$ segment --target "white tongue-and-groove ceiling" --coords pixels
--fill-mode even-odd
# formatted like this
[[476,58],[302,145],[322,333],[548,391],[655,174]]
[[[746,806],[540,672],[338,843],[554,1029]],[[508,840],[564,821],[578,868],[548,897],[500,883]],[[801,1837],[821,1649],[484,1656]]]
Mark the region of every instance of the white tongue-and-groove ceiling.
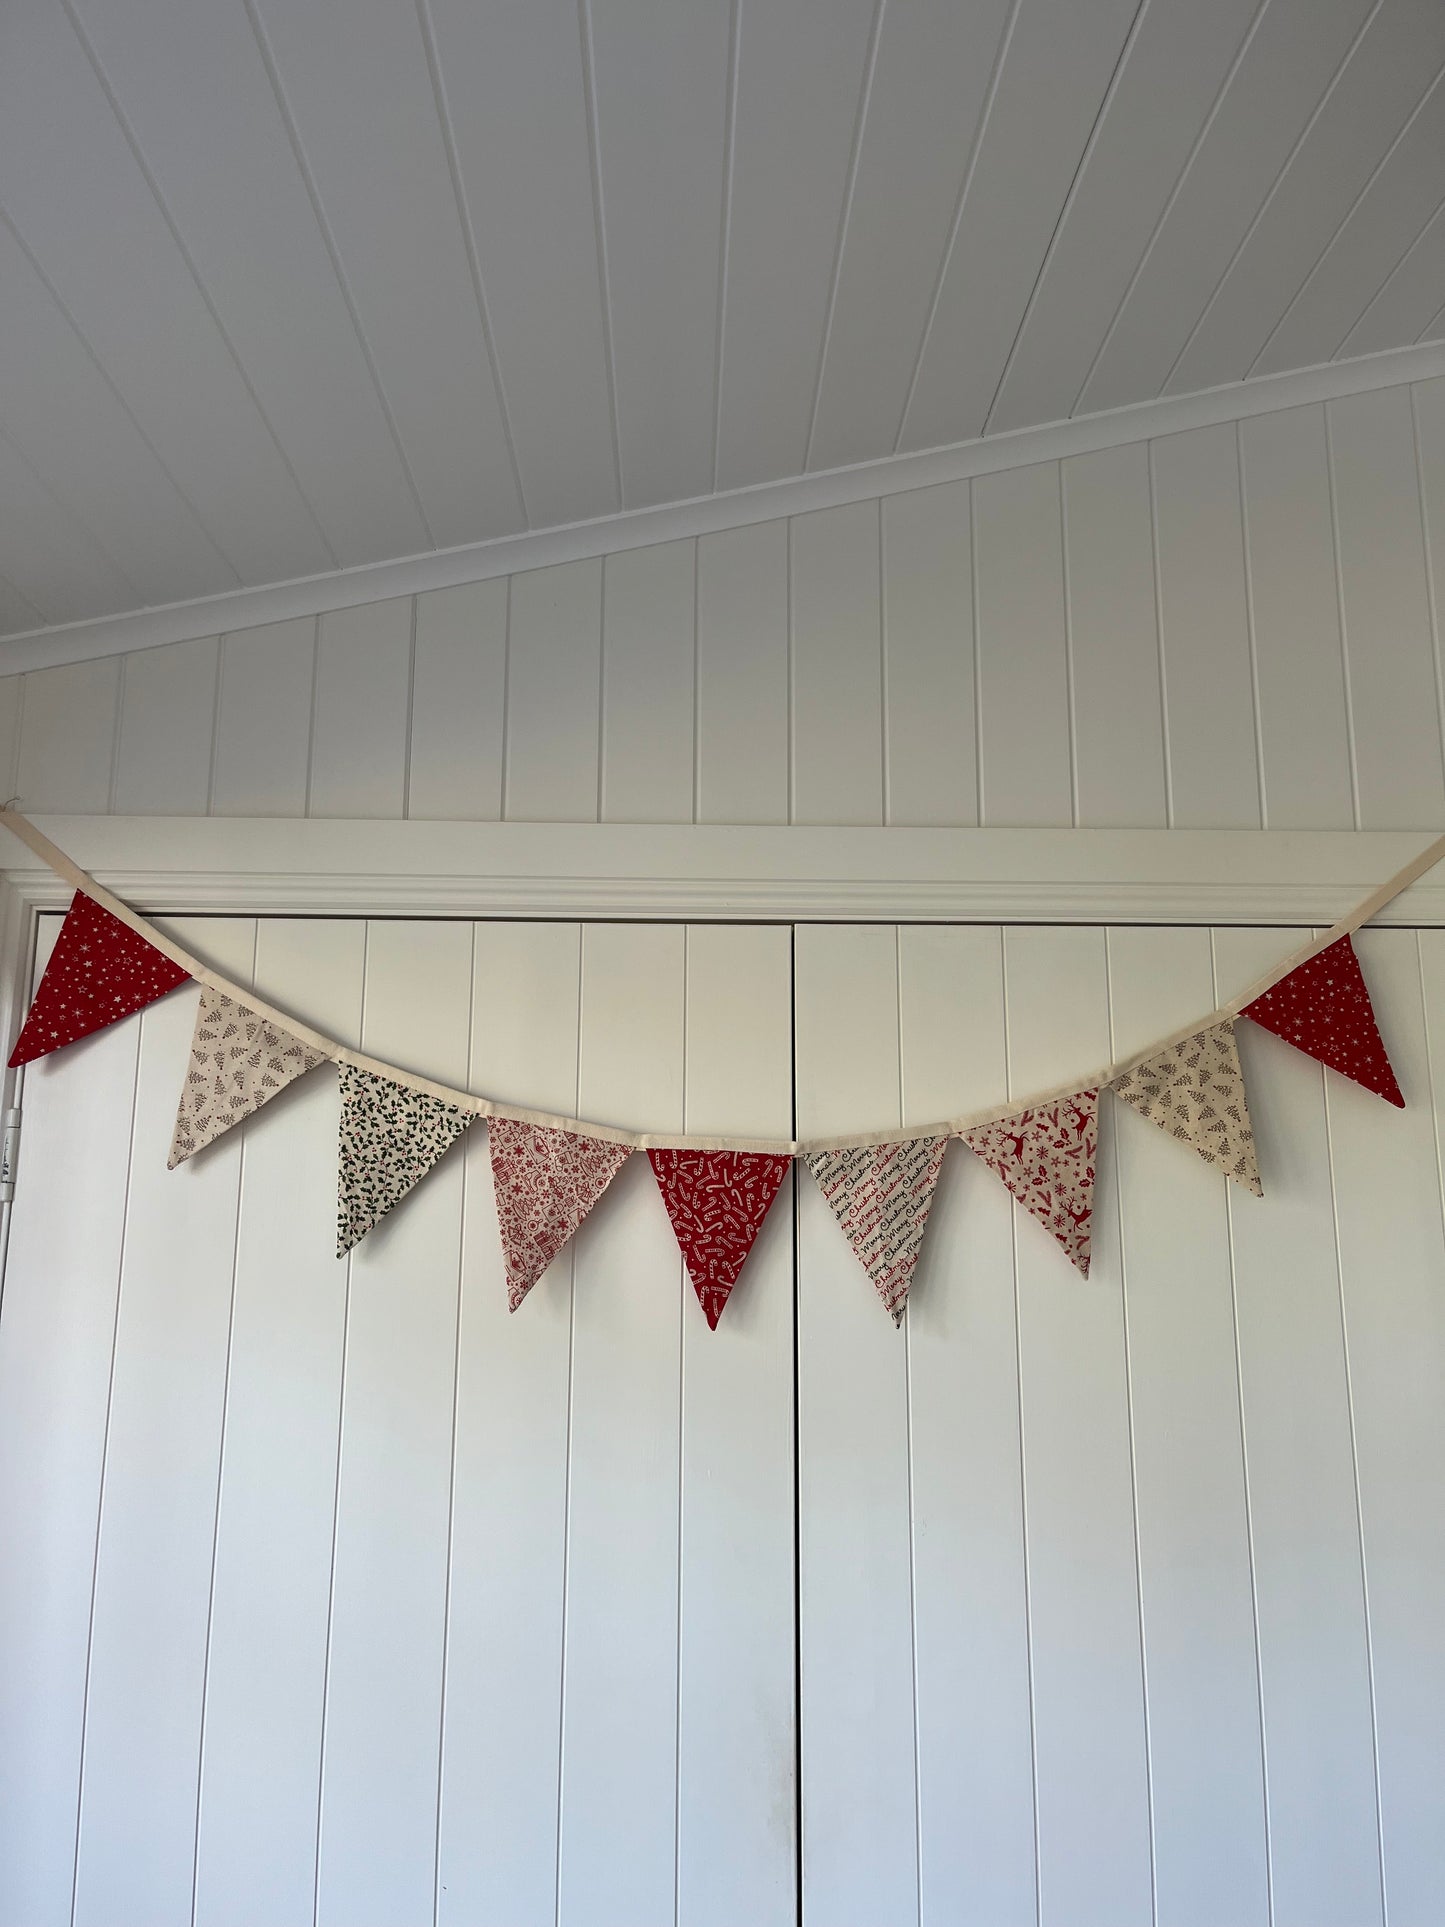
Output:
[[582,521],[1445,336],[1445,6],[1438,0],[673,0],[10,0],[0,12],[0,634],[20,632]]

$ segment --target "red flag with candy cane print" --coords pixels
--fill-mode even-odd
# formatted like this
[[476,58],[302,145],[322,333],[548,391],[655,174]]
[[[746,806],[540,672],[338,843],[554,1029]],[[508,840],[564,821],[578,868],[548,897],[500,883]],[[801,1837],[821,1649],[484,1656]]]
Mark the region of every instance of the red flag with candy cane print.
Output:
[[727,1150],[649,1149],[648,1155],[689,1274],[710,1328],[715,1330],[729,1296],[793,1159],[785,1154],[747,1153]]
[[1074,1265],[1087,1277],[1090,1260],[1091,1216],[1097,1142],[1097,1089],[1086,1089],[1056,1102],[1019,1112],[1003,1120],[962,1133],[963,1141],[992,1169],[1021,1203],[1052,1233]]
[[1404,1100],[1383,1043],[1352,940],[1347,934],[1301,965],[1244,1008],[1242,1014],[1301,1051],[1403,1109]]
[[190,978],[187,972],[92,898],[77,891],[8,1064],[13,1067],[33,1061],[140,1010]]

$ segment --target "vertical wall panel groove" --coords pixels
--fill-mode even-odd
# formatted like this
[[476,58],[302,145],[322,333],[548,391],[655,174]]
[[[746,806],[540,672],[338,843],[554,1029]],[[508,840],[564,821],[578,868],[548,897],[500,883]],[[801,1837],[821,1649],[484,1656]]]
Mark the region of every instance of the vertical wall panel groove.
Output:
[[889,498],[882,505],[884,661],[885,677],[886,821],[894,824],[959,825],[976,819],[975,655],[968,482],[958,482]]
[[[682,1302],[681,1521],[677,1778],[677,1907],[679,1927],[790,1927],[796,1917],[796,1778],[794,1645],[789,1622],[794,1594],[793,1174],[777,1195],[716,1333],[709,1332],[689,1281],[679,1280]],[[791,931],[783,927],[706,927],[687,931],[685,1122],[689,1129],[785,1132],[792,1126]]]
[[786,523],[772,522],[698,538],[697,550],[697,821],[708,823],[785,823],[789,820],[790,788],[788,529]]
[[23,696],[25,680],[23,676],[0,677],[0,770],[3,774],[7,797],[15,794],[16,781],[22,722]]
[[522,574],[512,579],[508,646],[506,816],[518,820],[595,821],[599,780],[599,690],[601,670],[603,570],[601,562],[586,560]]
[[[1354,1495],[1339,1310],[1338,1256],[1324,1129],[1323,1072],[1318,1065],[1250,1024],[1238,1033],[1267,1194],[1260,1209],[1241,1197],[1233,1205],[1244,1417],[1254,1529],[1275,1923],[1280,1927],[1347,1927],[1381,1919],[1378,1846],[1366,1638],[1361,1593],[1361,1544]],[[1216,935],[1221,994],[1231,995],[1290,941],[1283,930],[1226,930]]]
[[[1036,1888],[1033,1764],[1011,1210],[1008,1195],[978,1161],[954,1146],[947,1154],[906,1316],[912,1477],[919,1871],[924,1927],[1020,1927],[1035,1920]],[[943,1115],[964,1091],[981,1104],[1002,1100],[1007,1092],[1000,934],[996,929],[917,928],[899,932],[899,1005],[903,1122]]]
[[1432,1054],[1443,986],[1433,966],[1437,933],[1371,932],[1359,939],[1360,955],[1381,1014],[1408,1108],[1382,1119],[1377,1101],[1344,1080],[1332,1080],[1329,1101],[1344,1343],[1348,1369],[1372,1667],[1384,1889],[1389,1920],[1428,1917],[1445,1888],[1445,1660],[1433,1603],[1445,1582],[1445,1533],[1438,1504],[1438,1468],[1445,1463],[1445,1305],[1439,1283],[1445,1272],[1445,1247],[1438,1213],[1426,1207],[1439,1183]]
[[792,669],[793,820],[800,823],[881,824],[883,819],[881,680],[881,600],[879,574],[879,504],[875,500],[794,517],[790,524],[790,582]]
[[[44,1927],[69,1927],[89,1624],[139,1042],[139,1024],[116,1028],[93,1040],[85,1060],[62,1056],[38,1064],[25,1073],[30,1111],[19,1164],[19,1181],[30,1190],[70,1158],[77,1129],[92,1147],[87,1166],[89,1208],[83,1213],[23,1213],[12,1226],[0,1328],[0,1533],[8,1549],[7,1582],[0,1586],[0,1724],[8,1738],[0,1753],[0,1916]],[[61,920],[42,920],[40,966]]]
[[[1110,1226],[1112,1177],[1106,1158],[1095,1206],[1095,1252],[1086,1283],[1063,1261],[1050,1233],[1016,1205],[1015,1216],[1038,1784],[1041,1915],[1066,1908],[1092,1927],[1150,1921],[1153,1874],[1119,1266]],[[1020,1095],[1108,1055],[1108,997],[1103,934],[1094,930],[1037,929],[1005,932],[1010,1087]]]
[[[1269,1919],[1273,1920],[1272,1856],[1270,1838],[1267,1746],[1265,1733],[1259,1598],[1255,1558],[1255,1532],[1250,1492],[1249,1441],[1244,1409],[1238,1266],[1236,1260],[1235,1211],[1245,1202],[1242,1189],[1226,1181],[1224,1198],[1227,1241],[1229,1308],[1233,1361],[1233,1401],[1239,1441],[1239,1460],[1242,1483],[1240,1496],[1248,1570],[1250,1620],[1254,1666],[1254,1727],[1258,1737],[1259,1788],[1264,1803],[1261,1818],[1265,1889]],[[1210,999],[1218,1009],[1225,994],[1221,989],[1218,948],[1219,931],[1209,930]],[[1251,1122],[1258,1159],[1261,1153],[1259,1134]]]
[[1233,425],[1225,424],[1161,438],[1152,444],[1162,647],[1167,675],[1166,719],[1173,827],[1258,828],[1261,822],[1253,684],[1250,669],[1236,447]]
[[696,542],[689,539],[609,556],[605,565],[605,665],[603,674],[600,819],[614,822],[686,822],[691,819],[694,782],[693,744],[696,584]]
[[408,814],[414,818],[496,820],[502,815],[502,744],[506,699],[507,580],[501,578],[417,596],[409,746]]
[[1062,462],[1067,613],[1071,645],[1076,813],[1078,824],[1093,827],[1165,827],[1167,816],[1162,736],[1158,622],[1156,609],[1148,453],[1143,444],[1121,448]]
[[[201,1674],[191,1869],[191,1907],[193,1919],[198,1905],[200,1843],[205,1756],[207,1748],[219,1554],[221,1503],[227,1451],[236,1333],[240,1240],[247,1165],[247,1134],[242,1129],[236,1162],[236,1205],[232,1229],[224,1359],[221,1382],[220,1417],[215,1484],[211,1512],[211,1539],[205,1610],[205,1632]],[[254,984],[260,922],[253,924],[249,981]]]
[[[179,1186],[165,1167],[178,1086],[188,1055],[197,993],[189,990],[149,1007],[140,1017],[139,1060],[90,1633],[74,1901],[75,1923],[110,1923],[118,1914],[165,1924],[189,1919],[194,1878],[197,1778],[235,1226],[239,1202],[240,1140],[222,1145],[200,1166],[183,1166]],[[177,933],[242,981],[249,977],[256,939],[253,920],[218,920],[182,924]]]
[[21,807],[28,812],[55,810],[102,813],[109,809],[122,660],[114,658],[30,672],[24,679],[23,716],[15,782]]
[[[316,1887],[316,1822],[337,1462],[346,1272],[333,1258],[335,1082],[323,1071],[273,1101],[247,1134],[237,1244],[231,1363],[216,1538],[195,1879],[197,1920],[206,1927],[233,1927],[262,1918],[309,1919]],[[257,937],[257,978],[290,1009],[350,1041],[360,1036],[365,929],[359,922],[261,920]]]
[[318,623],[308,814],[321,817],[401,817],[405,812],[406,769],[410,721],[413,599],[404,597],[323,615]]
[[1414,385],[1410,396],[1422,533],[1425,547],[1426,583],[1437,676],[1442,688],[1442,739],[1445,739],[1445,630],[1442,626],[1441,599],[1445,584],[1445,377]]
[[[676,1893],[676,1742],[680,1377],[681,1261],[645,1157],[629,1158],[577,1238],[569,1492],[566,1666],[559,1884],[561,1918],[617,1927],[670,1915]],[[679,926],[591,925],[583,937],[579,1100],[585,1114],[681,1120],[685,1037],[683,931]]]
[[974,479],[973,492],[977,584],[977,639],[982,746],[983,822],[990,826],[1026,827],[1050,823],[1071,824],[1073,815],[1066,660],[1062,545],[1056,464],[1047,463]]
[[221,644],[221,678],[212,781],[212,810],[218,815],[305,815],[310,771],[317,620],[304,618],[226,635]]
[[[351,1254],[322,1786],[316,1910],[321,1927],[347,1927],[358,1917],[425,1918],[433,1898],[450,1435],[462,1158],[455,1146],[411,1199]],[[471,972],[470,927],[455,923],[411,924],[375,922],[367,930],[362,1047],[384,1057],[396,1056],[449,1083],[464,1079]]]
[[1339,559],[1360,792],[1361,828],[1430,826],[1445,818],[1445,767],[1442,763],[1440,687],[1431,627],[1409,390],[1402,388],[1328,403],[1339,534]]
[[[1228,1197],[1220,1173],[1118,1101],[1109,1099],[1104,1128],[1114,1145],[1137,1493],[1140,1595],[1143,1613],[1159,1920],[1204,1927],[1221,1920],[1262,1927],[1269,1920],[1252,1593],[1229,1255],[1229,1211],[1257,1203],[1236,1190]],[[1127,1055],[1215,1004],[1210,936],[1204,930],[1124,929],[1108,933],[1114,1049]]]
[[[476,1130],[466,1142],[467,1196],[460,1313],[455,1480],[466,1501],[454,1517],[450,1593],[451,1616],[439,1822],[438,1917],[445,1926],[474,1919],[503,1904],[518,1927],[553,1922],[556,1884],[571,1289],[570,1253],[535,1287],[521,1316],[508,1313],[486,1138]],[[564,1112],[576,1107],[580,931],[574,924],[486,924],[476,926],[472,1003],[471,1085],[518,1098],[535,1089],[539,1103]],[[512,1556],[497,1560],[497,1544],[508,1543]]]
[[218,638],[205,638],[140,652],[122,660],[125,673],[118,726],[111,808],[122,814],[205,815],[208,809],[219,651]]
[[1337,613],[1344,681],[1344,699],[1353,828],[1360,829],[1363,825],[1361,804],[1358,741],[1352,685],[1350,635],[1346,617],[1341,551],[1339,502],[1330,411],[1325,407],[1323,414]]
[[[1149,1865],[1149,1908],[1152,1922],[1159,1919],[1159,1815],[1155,1791],[1156,1713],[1153,1705],[1150,1666],[1150,1637],[1145,1625],[1139,1488],[1140,1478],[1137,1419],[1134,1392],[1134,1342],[1132,1333],[1128,1259],[1125,1248],[1117,1138],[1106,1126],[1101,1134],[1095,1178],[1112,1194],[1113,1210],[1103,1225],[1103,1244],[1116,1263],[1120,1290],[1120,1327],[1124,1382],[1124,1412],[1128,1450],[1130,1508],[1133,1528],[1134,1614],[1138,1637],[1139,1683]],[[1118,1054],[1112,980],[1114,932],[1104,929],[1105,992],[1108,1003],[1109,1058],[1112,1062]],[[1100,1092],[1099,1101],[1107,1106],[1112,1101]]]
[[1339,1200],[1334,1179],[1335,1162],[1331,1080],[1325,1079],[1324,1137],[1326,1161],[1330,1169],[1336,1253],[1336,1282],[1355,1517],[1360,1547],[1359,1591],[1363,1623],[1370,1729],[1369,1763],[1373,1780],[1378,1882],[1381,1919],[1386,1918],[1387,1902],[1384,1867],[1382,1797],[1380,1767],[1378,1704],[1370,1580],[1365,1558],[1363,1506],[1361,1491],[1356,1400],[1348,1324],[1345,1312],[1344,1256],[1341,1247]]
[[1331,494],[1323,408],[1303,408],[1260,417],[1239,426],[1246,552],[1246,581],[1256,656],[1264,827],[1353,828],[1354,817],[1331,509]]
[[[798,1201],[798,1392],[803,1915],[808,1927],[915,1919],[920,1911],[917,1818],[912,1792],[915,1754],[907,1493],[908,1414],[904,1346],[815,1183],[802,1176]],[[888,927],[800,926],[795,934],[797,1129],[805,1133],[848,1128],[844,1118],[897,1116],[900,1069],[896,936]]]

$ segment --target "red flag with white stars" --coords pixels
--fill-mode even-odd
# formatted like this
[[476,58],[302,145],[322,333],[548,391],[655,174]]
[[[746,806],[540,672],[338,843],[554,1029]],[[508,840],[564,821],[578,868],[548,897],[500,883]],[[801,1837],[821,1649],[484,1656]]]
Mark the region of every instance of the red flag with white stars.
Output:
[[1364,1086],[1397,1107],[1404,1108],[1404,1100],[1383,1043],[1352,940],[1348,934],[1294,970],[1246,1007],[1242,1014],[1306,1054]]
[[76,892],[29,1013],[8,1062],[13,1067],[35,1060],[140,1010],[190,978],[190,974],[85,893]]

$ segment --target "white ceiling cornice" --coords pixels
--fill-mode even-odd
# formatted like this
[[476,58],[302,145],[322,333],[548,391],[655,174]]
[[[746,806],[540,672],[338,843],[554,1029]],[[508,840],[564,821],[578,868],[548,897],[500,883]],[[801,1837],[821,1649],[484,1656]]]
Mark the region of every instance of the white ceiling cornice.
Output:
[[0,640],[0,675],[82,661],[616,552],[687,538],[1144,440],[1296,406],[1445,375],[1445,343],[1435,342],[1263,377],[1178,397],[1167,397],[994,436],[488,541],[64,625],[22,632]]

